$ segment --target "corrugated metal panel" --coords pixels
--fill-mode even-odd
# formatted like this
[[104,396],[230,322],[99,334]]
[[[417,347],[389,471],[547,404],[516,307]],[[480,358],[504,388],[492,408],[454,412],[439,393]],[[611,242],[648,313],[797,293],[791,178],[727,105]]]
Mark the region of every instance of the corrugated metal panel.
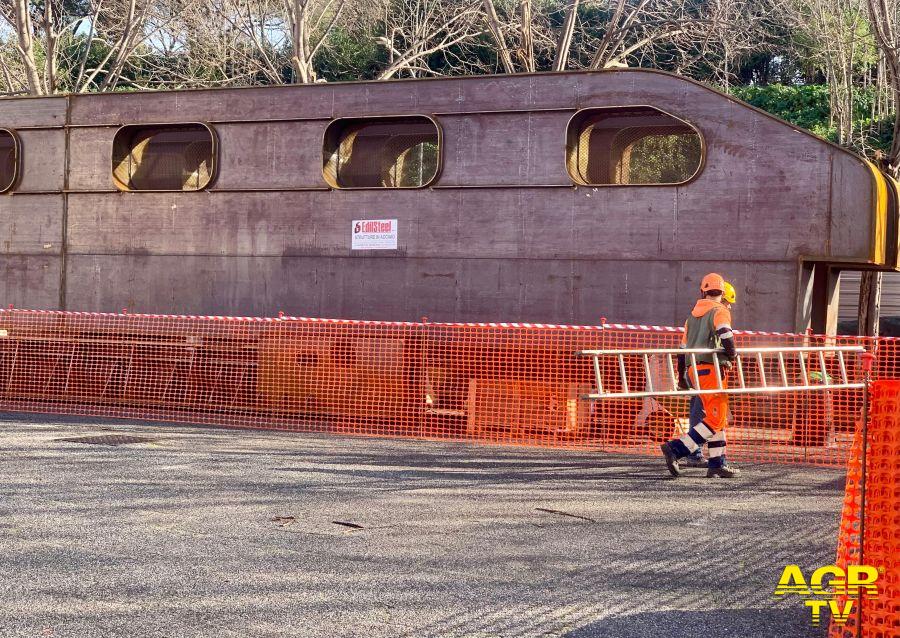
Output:
[[[856,320],[858,311],[860,276],[860,271],[842,271],[840,282],[839,311],[839,321]],[[884,273],[881,300],[881,317],[900,317],[900,273]]]

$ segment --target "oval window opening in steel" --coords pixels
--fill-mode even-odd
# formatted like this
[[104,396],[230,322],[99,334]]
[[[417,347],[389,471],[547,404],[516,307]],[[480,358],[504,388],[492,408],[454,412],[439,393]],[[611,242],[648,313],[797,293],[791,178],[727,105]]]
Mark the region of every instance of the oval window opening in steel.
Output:
[[441,131],[436,121],[426,116],[398,116],[375,118],[344,118],[332,121],[326,129],[323,152],[323,174],[327,183],[334,188],[419,188],[431,184],[437,177],[440,166]]
[[8,129],[0,129],[0,192],[6,192],[12,189],[16,182],[18,175],[19,142],[15,133]]
[[704,161],[704,144],[699,131],[688,123],[658,109],[648,106],[627,106],[583,109],[570,119],[567,134],[567,167],[570,175],[576,183],[584,185],[663,185],[682,184],[691,180],[699,173]]
[[121,191],[197,191],[205,188],[214,180],[217,145],[215,133],[209,126],[199,123],[181,124],[127,125],[117,131],[113,144],[112,171],[115,184]]

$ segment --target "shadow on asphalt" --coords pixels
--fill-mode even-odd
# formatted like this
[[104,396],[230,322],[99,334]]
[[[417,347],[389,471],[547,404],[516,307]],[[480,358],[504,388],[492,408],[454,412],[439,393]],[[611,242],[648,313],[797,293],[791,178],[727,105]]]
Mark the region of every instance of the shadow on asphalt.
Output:
[[[825,636],[825,628],[812,626],[808,608],[799,603],[797,609],[737,609],[698,611],[654,611],[610,618],[583,626],[564,635],[563,638],[694,638],[817,638]],[[735,627],[743,627],[739,634],[735,632]]]
[[[0,573],[13,575],[0,586],[0,638],[31,638],[48,629],[60,636],[167,638],[174,636],[313,638],[335,635],[353,638],[821,638],[801,600],[774,601],[771,594],[785,564],[799,564],[806,570],[833,562],[843,491],[843,471],[832,468],[745,464],[746,474],[738,481],[706,480],[702,469],[672,481],[659,457],[331,435],[252,431],[102,420],[0,415],[0,541]],[[67,442],[60,439],[116,435],[151,435],[155,442],[114,446]]]

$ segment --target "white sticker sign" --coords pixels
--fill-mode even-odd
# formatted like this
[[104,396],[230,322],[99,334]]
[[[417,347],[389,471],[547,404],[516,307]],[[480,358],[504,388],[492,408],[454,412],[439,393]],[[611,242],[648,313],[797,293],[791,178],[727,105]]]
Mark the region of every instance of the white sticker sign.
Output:
[[352,233],[351,250],[357,250],[398,249],[398,219],[382,219],[380,220],[353,220],[351,229]]

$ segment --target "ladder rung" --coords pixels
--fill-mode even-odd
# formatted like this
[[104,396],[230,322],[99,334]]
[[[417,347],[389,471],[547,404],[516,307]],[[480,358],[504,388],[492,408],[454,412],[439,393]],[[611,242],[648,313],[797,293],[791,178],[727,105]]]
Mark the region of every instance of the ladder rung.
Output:
[[819,351],[818,356],[819,361],[821,369],[822,377],[822,383],[827,386],[830,385],[829,380],[829,376],[827,372],[826,364],[823,351]]
[[672,359],[673,355],[669,353],[665,356],[667,357],[668,369],[671,378],[672,384],[672,389],[677,391],[679,384]]
[[624,360],[624,355],[620,354],[618,357],[619,368],[621,377],[622,388],[625,393],[628,393],[628,388],[627,375]]
[[848,376],[843,352],[839,351],[837,352],[841,379],[843,384],[848,384]]
[[790,384],[788,380],[787,372],[784,358],[783,353],[779,352],[778,355],[778,359],[779,367],[783,385],[788,387]]
[[759,368],[759,372],[761,381],[761,387],[765,388],[768,387],[765,373],[763,357],[761,352],[758,352],[756,357]]
[[[850,375],[845,352],[864,352],[862,347],[844,347],[836,348],[817,347],[805,348],[786,348],[782,350],[768,348],[756,350],[740,349],[734,362],[737,368],[739,387],[726,388],[722,374],[723,370],[716,350],[687,349],[677,350],[672,349],[648,350],[582,351],[578,354],[591,355],[597,393],[582,396],[589,399],[696,396],[721,393],[734,394],[755,394],[788,391],[807,391],[862,388],[864,383],[849,383]],[[630,391],[626,357],[633,357],[640,356],[645,379],[642,391]],[[617,360],[616,366],[621,385],[621,390],[607,392],[603,377],[604,367],[601,358],[615,356]],[[713,387],[701,390],[698,358],[700,354],[713,356],[711,366],[717,378]],[[689,360],[692,388],[688,390],[677,390],[680,383],[677,375],[674,354],[691,356]],[[651,358],[661,354],[665,357],[665,364],[672,389],[667,390],[655,386]],[[776,355],[780,385],[771,385],[766,375],[764,353]],[[840,383],[832,383],[827,372],[826,351],[836,355],[840,376]],[[754,380],[743,367],[745,356],[753,356],[759,368],[759,385],[753,385]],[[811,382],[809,365],[816,360],[822,374],[822,381]],[[789,375],[789,364],[793,365],[794,359],[786,357],[786,353],[790,355],[796,354],[796,361],[799,365],[799,375]],[[791,385],[799,379],[799,384]],[[659,369],[661,380],[663,372]]]
[[603,394],[603,386],[602,377],[599,359],[599,356],[595,355],[593,358],[593,366],[595,374],[598,391],[599,394]]
[[798,356],[800,367],[801,381],[803,385],[809,385],[809,381],[808,376],[806,365],[806,359],[802,352],[798,352]]

